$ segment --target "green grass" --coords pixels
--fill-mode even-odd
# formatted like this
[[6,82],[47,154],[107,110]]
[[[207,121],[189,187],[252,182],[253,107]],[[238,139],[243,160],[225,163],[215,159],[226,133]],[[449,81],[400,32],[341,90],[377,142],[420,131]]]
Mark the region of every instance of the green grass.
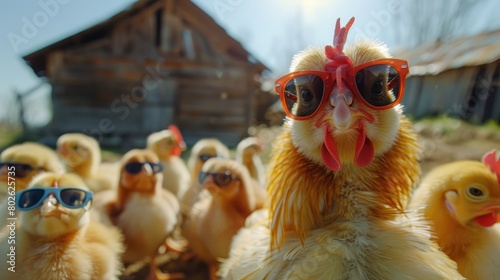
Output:
[[0,150],[1,150],[13,144],[17,143],[22,134],[20,129],[21,128],[10,125],[4,124],[0,124]]

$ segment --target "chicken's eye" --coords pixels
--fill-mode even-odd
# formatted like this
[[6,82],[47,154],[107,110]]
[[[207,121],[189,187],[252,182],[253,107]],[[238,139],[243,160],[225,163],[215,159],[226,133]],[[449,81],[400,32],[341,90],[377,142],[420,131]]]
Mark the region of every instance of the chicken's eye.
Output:
[[313,93],[308,89],[302,89],[301,92],[301,99],[304,105],[307,105],[313,101],[314,97]]
[[370,94],[373,96],[378,97],[382,96],[384,93],[384,84],[381,80],[374,82],[370,90]]
[[466,194],[470,199],[475,200],[481,200],[485,197],[486,193],[483,189],[478,186],[469,186],[467,189]]

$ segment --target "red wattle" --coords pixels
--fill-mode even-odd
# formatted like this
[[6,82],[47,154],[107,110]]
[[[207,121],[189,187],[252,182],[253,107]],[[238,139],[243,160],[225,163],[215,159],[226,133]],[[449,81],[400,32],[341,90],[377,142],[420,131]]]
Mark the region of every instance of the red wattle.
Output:
[[363,167],[371,163],[374,157],[374,148],[373,144],[370,139],[366,138],[366,133],[364,125],[360,123],[359,131],[359,135],[357,139],[356,146],[354,162],[359,167]]
[[324,144],[322,145],[321,152],[322,159],[326,166],[330,169],[335,172],[340,170],[342,166],[340,161],[339,156],[336,145],[333,139],[333,138],[328,131],[328,127],[326,126],[325,125],[324,136]]
[[497,217],[495,213],[493,212],[490,213],[482,216],[480,216],[475,219],[478,224],[484,227],[490,227],[494,225],[497,221]]

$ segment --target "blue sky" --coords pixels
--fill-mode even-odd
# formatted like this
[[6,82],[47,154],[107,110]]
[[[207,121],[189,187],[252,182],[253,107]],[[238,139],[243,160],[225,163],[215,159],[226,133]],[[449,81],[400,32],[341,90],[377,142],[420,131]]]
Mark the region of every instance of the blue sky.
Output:
[[[323,46],[331,43],[335,21],[339,16],[344,24],[352,16],[356,16],[356,22],[351,30],[350,39],[365,35],[376,38],[387,43],[390,48],[394,49],[401,45],[391,27],[401,15],[392,10],[391,6],[396,0],[374,0],[370,1],[354,0],[347,1],[337,0],[192,0],[210,15],[234,37],[242,43],[254,56],[274,70],[277,75],[283,74],[292,55],[308,45]],[[39,80],[20,57],[24,55],[76,33],[110,17],[131,4],[136,0],[114,0],[110,1],[94,0],[79,1],[75,0],[3,0],[0,5],[0,120],[17,115],[17,110],[13,105],[13,90],[24,91],[38,84]],[[481,15],[476,17],[468,26],[472,33],[487,29],[500,28],[500,18],[496,14],[500,7],[500,1],[492,0],[462,0],[466,1],[480,1],[477,10]],[[25,101],[29,106],[26,116],[30,122],[43,123],[50,119],[49,86],[43,86]]]

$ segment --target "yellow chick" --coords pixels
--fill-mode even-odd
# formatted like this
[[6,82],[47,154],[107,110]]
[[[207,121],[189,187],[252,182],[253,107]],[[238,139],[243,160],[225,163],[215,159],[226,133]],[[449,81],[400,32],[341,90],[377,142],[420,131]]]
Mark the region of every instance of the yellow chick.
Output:
[[244,139],[237,145],[236,152],[236,161],[246,167],[254,183],[254,187],[257,209],[263,208],[266,196],[265,183],[265,171],[264,166],[261,159],[259,155],[264,150],[264,145],[261,139],[257,137],[249,137]]
[[25,143],[12,146],[3,151],[0,158],[0,228],[3,228],[8,218],[13,218],[17,217],[17,211],[10,211],[15,203],[14,194],[25,189],[34,176],[42,172],[64,173],[64,166],[60,161],[55,151],[43,145],[32,142],[25,142]]
[[178,199],[182,198],[190,186],[190,181],[191,179],[190,174],[186,165],[180,156],[182,151],[185,150],[186,146],[178,129],[171,125],[168,129],[150,134],[147,139],[147,149],[153,151],[159,158],[163,166],[163,188],[176,195]]
[[236,233],[244,224],[246,219],[256,208],[256,203],[255,194],[253,188],[253,182],[246,168],[235,161],[229,159],[215,158],[211,158],[204,164],[199,176],[199,180],[204,190],[208,191],[211,194],[201,199],[194,204],[188,220],[186,223],[185,235],[194,254],[209,265],[211,279],[216,279],[216,274],[219,264],[219,259],[228,257],[231,240]]
[[198,175],[204,163],[209,159],[213,157],[224,158],[230,158],[230,152],[226,145],[217,139],[213,138],[206,138],[198,141],[195,144],[192,148],[190,156],[187,163],[191,176],[191,184],[188,190],[181,199],[181,205],[183,213],[185,212],[189,212],[192,206],[198,199],[199,194],[201,190],[201,187],[198,181]]
[[12,279],[42,279],[46,280],[73,279],[118,279],[122,269],[120,256],[123,251],[122,237],[118,230],[103,225],[92,220],[90,210],[92,203],[92,194],[80,177],[72,174],[58,174],[46,172],[39,175],[34,178],[27,189],[17,193],[16,200],[16,210],[20,212],[20,220],[12,222],[11,226],[4,228],[0,235],[0,249],[2,261],[0,265],[0,278],[5,280]]
[[497,223],[500,212],[500,160],[495,158],[495,151],[491,151],[483,157],[483,162],[468,160],[447,163],[433,169],[425,176],[420,185],[414,192],[409,208],[419,210],[430,222],[434,230],[434,239],[445,253],[458,264],[458,269],[461,274],[468,279],[500,279],[500,224]]
[[57,143],[57,151],[59,155],[65,162],[67,171],[74,173],[82,177],[92,191],[97,192],[104,190],[111,189],[117,184],[118,176],[118,168],[111,164],[101,164],[101,152],[99,143],[93,137],[80,133],[67,133],[59,137]]
[[262,140],[257,137],[247,137],[238,143],[236,150],[236,160],[245,166],[248,170],[252,178],[255,180],[263,187],[265,186],[265,169],[259,154],[263,152],[264,148]]
[[154,279],[176,279],[180,276],[176,274],[166,275],[157,269],[155,260],[158,249],[172,233],[178,223],[180,208],[177,198],[170,192],[162,188],[162,166],[157,156],[149,150],[133,149],[126,153],[122,158],[119,185],[117,189],[105,191],[96,194],[95,208],[106,216],[103,220],[108,220],[122,231],[125,238],[126,250],[122,260],[127,263],[139,261],[145,258],[150,258],[150,277]]
[[0,191],[3,198],[7,191],[8,182],[16,182],[10,184],[15,186],[16,191],[20,191],[26,188],[33,177],[39,173],[45,171],[60,173],[64,173],[64,166],[59,159],[55,151],[41,144],[30,142],[25,142],[25,143],[14,145],[4,150],[0,155],[0,184],[2,184]]

